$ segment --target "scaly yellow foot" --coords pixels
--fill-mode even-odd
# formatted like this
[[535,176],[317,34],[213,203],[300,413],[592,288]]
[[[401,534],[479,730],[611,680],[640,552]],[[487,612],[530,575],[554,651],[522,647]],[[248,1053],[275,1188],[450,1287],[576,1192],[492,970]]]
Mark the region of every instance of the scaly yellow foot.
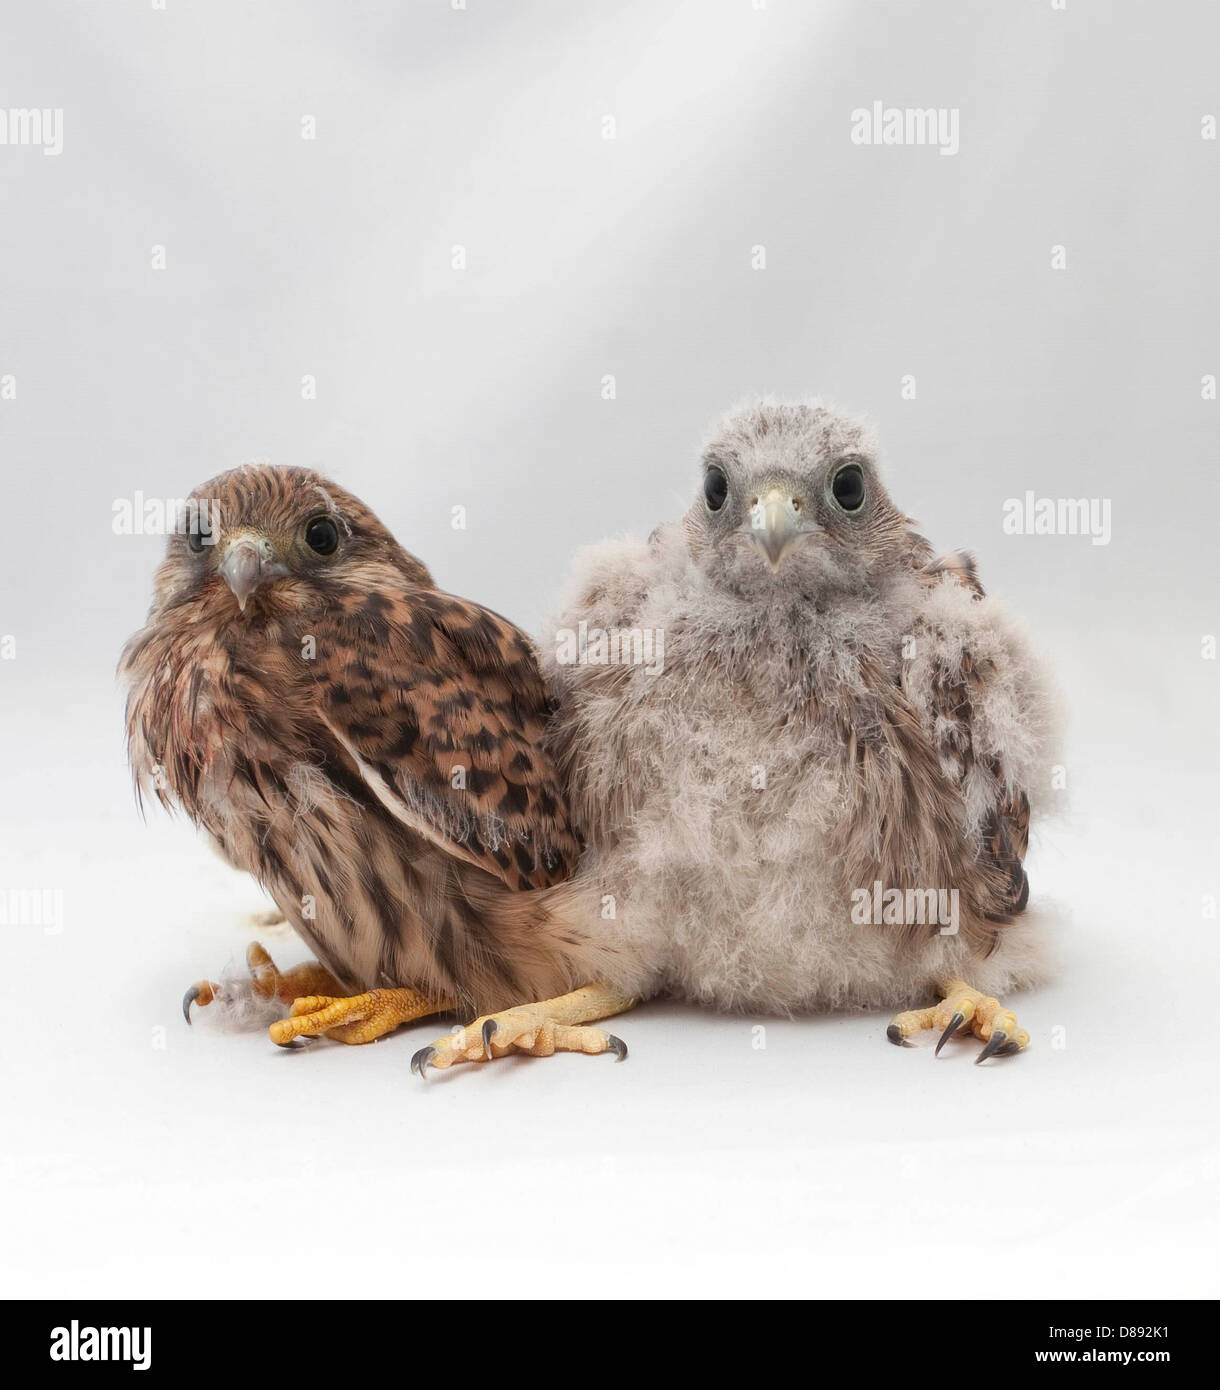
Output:
[[376,1039],[404,1023],[432,1014],[449,1010],[453,1007],[449,1001],[433,999],[411,988],[381,988],[351,997],[312,996],[297,998],[292,1002],[289,1018],[271,1023],[269,1030],[270,1039],[280,1046],[292,1046],[298,1037],[323,1034],[330,1039],[350,1044],[362,1044]]
[[487,1062],[518,1050],[535,1056],[549,1056],[558,1051],[598,1054],[612,1050],[620,1061],[628,1055],[625,1042],[604,1030],[583,1025],[629,1010],[636,1001],[595,985],[590,985],[558,998],[524,1005],[481,1017],[457,1032],[418,1051],[411,1061],[412,1070],[424,1078],[429,1066],[443,1070],[461,1061]]
[[1015,1013],[1002,1007],[999,1001],[974,989],[963,980],[955,977],[941,985],[942,1000],[937,1006],[898,1013],[887,1028],[887,1039],[899,1046],[905,1045],[907,1038],[920,1031],[933,1028],[942,1030],[933,1055],[938,1055],[945,1042],[965,1024],[969,1024],[975,1035],[986,1044],[975,1060],[977,1065],[992,1056],[1006,1056],[1023,1050],[1030,1042],[1029,1033],[1018,1025]]
[[[316,961],[310,961],[281,973],[265,949],[256,941],[248,947],[246,957],[251,977],[251,989],[257,997],[266,1000],[276,997],[287,1007],[299,995],[316,994],[339,995],[344,988],[327,969]],[[204,1006],[223,996],[222,985],[205,979],[191,986],[184,995],[182,1008],[186,1023],[191,1024],[191,1004]]]

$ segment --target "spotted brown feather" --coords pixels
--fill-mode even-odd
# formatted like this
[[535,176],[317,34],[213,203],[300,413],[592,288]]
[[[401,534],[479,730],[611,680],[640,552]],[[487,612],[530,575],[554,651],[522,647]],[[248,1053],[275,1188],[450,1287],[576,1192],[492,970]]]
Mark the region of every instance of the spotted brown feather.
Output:
[[343,593],[333,616],[333,635],[316,653],[323,719],[374,779],[385,804],[408,824],[516,888],[538,888],[563,880],[572,872],[580,852],[555,771],[540,744],[549,698],[527,639],[511,623],[476,604],[433,590],[407,588]]

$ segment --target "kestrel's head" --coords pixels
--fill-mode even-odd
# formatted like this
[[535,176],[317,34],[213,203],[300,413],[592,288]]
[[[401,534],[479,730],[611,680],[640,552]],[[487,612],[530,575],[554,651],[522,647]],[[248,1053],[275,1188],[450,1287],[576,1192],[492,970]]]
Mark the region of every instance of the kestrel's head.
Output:
[[892,504],[877,473],[875,445],[867,428],[816,404],[787,405],[765,401],[729,415],[703,452],[700,493],[685,520],[693,551],[712,580],[736,592],[763,595],[780,591],[810,595],[830,589],[856,588],[901,551],[907,539],[907,517]]
[[195,600],[218,618],[313,609],[347,587],[371,587],[388,564],[414,583],[431,583],[426,568],[402,550],[373,513],[359,500],[312,470],[251,463],[219,475],[191,492],[156,578],[154,608],[164,609]]

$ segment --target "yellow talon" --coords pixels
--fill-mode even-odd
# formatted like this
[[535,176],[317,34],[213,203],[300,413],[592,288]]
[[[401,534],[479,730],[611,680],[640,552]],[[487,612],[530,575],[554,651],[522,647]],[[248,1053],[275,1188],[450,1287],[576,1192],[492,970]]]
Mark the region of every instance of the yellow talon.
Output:
[[1001,1006],[998,1000],[971,987],[964,980],[954,977],[941,986],[942,1001],[932,1007],[902,1012],[895,1016],[887,1030],[887,1039],[898,1045],[905,1045],[908,1038],[919,1032],[934,1028],[940,1030],[936,1054],[953,1035],[966,1026],[986,1045],[975,1061],[982,1061],[994,1055],[1008,1055],[1024,1049],[1030,1042],[1030,1034],[1019,1026],[1014,1012]]
[[613,1034],[586,1024],[626,1011],[637,1002],[592,984],[555,999],[517,1007],[475,1019],[472,1023],[418,1051],[411,1061],[412,1070],[424,1078],[429,1066],[442,1071],[460,1062],[486,1062],[518,1051],[541,1057],[564,1051],[595,1055],[612,1050],[620,1061],[627,1056],[626,1044]]
[[298,1037],[324,1035],[334,1040],[355,1045],[375,1040],[406,1022],[451,1008],[449,1001],[435,1000],[410,988],[373,990],[359,995],[343,998],[314,995],[300,997],[293,1001],[288,1018],[271,1023],[269,1030],[271,1040],[281,1046],[290,1046]]

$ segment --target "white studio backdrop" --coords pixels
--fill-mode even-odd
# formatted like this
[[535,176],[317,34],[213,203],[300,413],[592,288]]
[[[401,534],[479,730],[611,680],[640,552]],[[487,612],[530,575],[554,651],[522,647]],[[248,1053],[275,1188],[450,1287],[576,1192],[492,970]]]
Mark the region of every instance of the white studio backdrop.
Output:
[[[603,1259],[639,1292],[873,1292],[887,1246],[920,1247],[960,1213],[1035,1292],[1199,1292],[1218,1163],[1203,985],[1216,975],[1216,744],[1217,440],[1218,11],[1205,1],[702,3],[267,3],[44,3],[6,5],[0,35],[0,461],[7,507],[0,544],[0,887],[61,893],[61,931],[3,926],[5,1286],[102,1294],[267,1292],[265,1265],[207,1244],[184,1262],[174,1251],[195,1220],[257,1232],[263,1203],[343,1209],[415,1241],[417,1270],[373,1253],[350,1287],[406,1293],[485,1239],[520,1244],[521,1221],[485,1188],[489,1165],[528,1202],[542,1244],[594,1216],[618,1224],[624,1247],[571,1251],[572,1267]],[[751,1022],[654,1005],[629,1022],[630,1067],[590,1070],[580,1058],[450,1079],[420,1099],[405,1068],[422,1032],[362,1052],[320,1047],[303,1068],[255,1038],[184,1032],[175,1012],[183,985],[243,950],[259,891],[218,864],[185,826],[136,816],[123,760],[115,659],[145,611],[163,536],[116,534],[115,517],[138,498],[168,498],[249,457],[321,468],[367,501],[440,582],[536,630],[561,593],[574,551],[610,533],[645,532],[689,505],[703,430],[740,398],[820,394],[877,422],[890,490],[939,548],[972,547],[986,585],[1024,615],[1056,667],[1071,717],[1063,816],[1033,846],[1031,882],[1062,908],[1065,968],[1061,983],[1018,1004],[1036,1044],[1018,1066],[965,1073],[881,1046],[882,1019],[770,1021],[766,1051],[752,1047]],[[1102,536],[1013,534],[1003,519],[1025,496],[1095,503]],[[871,143],[876,108],[936,112],[936,142]]]

